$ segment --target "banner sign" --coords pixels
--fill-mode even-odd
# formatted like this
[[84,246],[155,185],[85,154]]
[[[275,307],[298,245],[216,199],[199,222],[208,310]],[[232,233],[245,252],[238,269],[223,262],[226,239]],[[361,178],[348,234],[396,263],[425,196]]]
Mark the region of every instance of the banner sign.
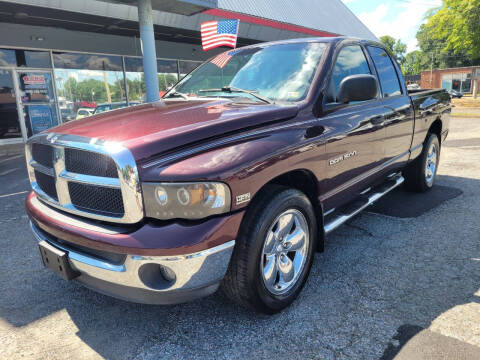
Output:
[[51,102],[54,98],[53,93],[53,89],[52,78],[50,73],[27,72],[19,74],[19,78],[21,94],[22,103],[43,102]]
[[28,113],[30,121],[33,134],[36,134],[48,129],[54,125],[51,110],[49,105],[32,105],[28,106]]

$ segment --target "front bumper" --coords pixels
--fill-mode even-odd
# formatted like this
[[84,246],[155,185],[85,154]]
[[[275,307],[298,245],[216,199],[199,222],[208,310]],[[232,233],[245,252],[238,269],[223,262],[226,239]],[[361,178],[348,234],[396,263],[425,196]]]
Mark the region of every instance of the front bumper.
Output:
[[74,248],[47,233],[31,222],[32,231],[38,241],[46,241],[52,245],[68,253],[68,261],[72,268],[80,273],[76,280],[88,287],[101,293],[129,301],[152,304],[171,304],[185,302],[214,293],[217,289],[226,272],[233,250],[236,241],[232,240],[221,245],[202,251],[186,255],[162,256],[125,255],[121,261],[109,261]]

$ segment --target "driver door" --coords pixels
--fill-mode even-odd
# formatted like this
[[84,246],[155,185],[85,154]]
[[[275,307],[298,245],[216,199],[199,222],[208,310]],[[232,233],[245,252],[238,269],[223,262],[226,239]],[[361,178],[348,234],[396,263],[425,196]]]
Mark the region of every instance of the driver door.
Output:
[[344,105],[336,103],[337,91],[342,80],[347,76],[359,74],[375,74],[373,67],[368,61],[363,48],[358,44],[351,44],[343,47],[338,53],[329,84],[326,96],[327,106],[333,109],[323,120],[325,124],[327,141],[326,147],[327,175],[326,187],[322,200],[326,211],[340,206],[354,199],[374,181],[376,177],[377,170],[384,160],[385,154],[384,143],[385,135],[384,118],[385,110],[378,98],[371,100]]

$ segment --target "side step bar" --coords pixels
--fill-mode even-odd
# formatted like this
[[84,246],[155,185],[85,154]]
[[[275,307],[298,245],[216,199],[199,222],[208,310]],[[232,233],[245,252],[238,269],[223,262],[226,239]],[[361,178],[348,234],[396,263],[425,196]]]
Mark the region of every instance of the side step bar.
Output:
[[333,213],[331,220],[325,222],[324,228],[325,234],[328,234],[343,224],[348,220],[356,215],[379,199],[404,182],[404,177],[400,174],[396,174],[390,178],[383,184],[378,187],[371,190],[372,191],[363,195],[348,208],[337,214]]

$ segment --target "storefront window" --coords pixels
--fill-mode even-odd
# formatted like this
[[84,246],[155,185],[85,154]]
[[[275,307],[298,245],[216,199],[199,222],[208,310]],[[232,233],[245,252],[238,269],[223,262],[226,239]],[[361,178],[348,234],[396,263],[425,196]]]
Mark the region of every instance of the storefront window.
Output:
[[4,49],[0,49],[0,66],[9,66],[14,67],[17,65],[16,62],[16,58],[15,51],[13,50]]
[[183,77],[192,71],[199,66],[203,62],[193,61],[180,60],[179,63],[179,70],[181,79],[183,79]]
[[442,75],[442,88],[449,90],[455,90],[464,93],[469,93],[472,91],[471,86],[471,73],[457,73],[455,74],[448,74]]
[[[129,97],[129,102],[145,102],[145,94],[146,90],[144,78],[142,58],[125,57],[125,63],[126,75]],[[178,81],[177,60],[162,60],[157,60],[158,79],[160,95],[161,96],[172,86]]]
[[117,56],[96,55],[67,53],[54,53],[55,73],[55,78],[57,89],[57,93],[60,111],[64,122],[89,116],[93,114],[97,106],[104,105],[111,108],[114,103],[116,108],[126,106],[126,94],[125,90],[121,57]]
[[18,117],[17,106],[14,88],[12,73],[11,71],[4,70],[0,70],[0,140],[16,138],[21,138],[22,134],[21,133],[20,123]]
[[17,62],[19,67],[42,68],[51,68],[51,64],[50,53],[45,51],[29,51],[17,50]]

